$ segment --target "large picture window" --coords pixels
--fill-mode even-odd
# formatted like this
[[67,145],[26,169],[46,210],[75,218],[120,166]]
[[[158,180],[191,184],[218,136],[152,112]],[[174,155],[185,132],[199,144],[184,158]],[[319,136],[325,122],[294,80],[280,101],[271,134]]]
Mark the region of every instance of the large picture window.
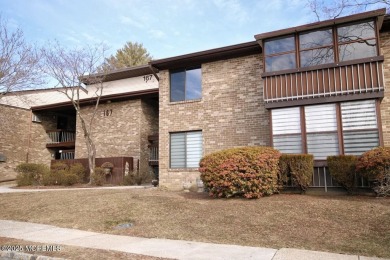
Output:
[[200,99],[202,96],[201,73],[201,68],[195,68],[193,69],[189,69],[173,71],[170,74],[170,102],[180,101]]
[[170,168],[195,168],[199,167],[199,162],[203,154],[202,135],[202,131],[194,131],[190,132],[170,133]]
[[[365,100],[359,101],[325,104],[300,107],[274,109],[271,111],[272,115],[272,124],[273,146],[283,153],[301,153],[305,151],[310,154],[313,154],[316,160],[325,160],[327,156],[342,154],[360,155],[369,150],[380,145],[376,109],[376,100]],[[305,113],[299,113],[302,108]]]
[[365,21],[365,22],[329,27],[313,31],[302,32],[291,35],[268,39],[264,40],[265,71],[270,72],[307,67],[338,62],[377,56],[377,43],[375,25],[374,21]]

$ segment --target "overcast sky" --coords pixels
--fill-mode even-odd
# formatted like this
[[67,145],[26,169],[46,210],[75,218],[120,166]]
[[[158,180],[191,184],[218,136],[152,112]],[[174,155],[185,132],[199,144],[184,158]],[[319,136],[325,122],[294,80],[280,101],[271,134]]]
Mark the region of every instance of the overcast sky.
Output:
[[253,35],[266,32],[313,22],[315,18],[306,4],[307,0],[0,0],[0,11],[2,16],[7,19],[11,27],[20,27],[24,32],[27,40],[40,44],[55,39],[67,46],[79,46],[103,42],[110,47],[110,53],[114,53],[128,41],[143,43],[154,59],[168,57],[236,44],[254,40]]

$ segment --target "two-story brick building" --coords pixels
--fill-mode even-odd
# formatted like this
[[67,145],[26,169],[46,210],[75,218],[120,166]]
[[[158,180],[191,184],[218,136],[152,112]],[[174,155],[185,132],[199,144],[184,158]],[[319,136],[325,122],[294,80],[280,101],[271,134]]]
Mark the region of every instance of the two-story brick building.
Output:
[[[101,107],[105,111],[115,110],[118,116],[115,120],[105,117],[99,118],[94,133],[97,137],[98,154],[104,157],[114,154],[128,156],[136,151],[151,152],[146,149],[147,141],[159,142],[158,164],[160,185],[172,189],[183,189],[183,182],[195,182],[199,175],[198,168],[201,157],[214,151],[239,146],[272,146],[284,153],[309,153],[315,156],[315,165],[312,187],[330,188],[336,186],[326,169],[326,159],[327,155],[348,154],[358,155],[376,146],[390,144],[390,118],[389,93],[385,87],[390,79],[390,17],[385,15],[385,8],[326,21],[255,35],[255,40],[245,43],[158,60],[151,61],[149,66],[125,70],[115,80],[123,81],[147,75],[151,67],[158,73],[152,93],[141,91],[137,97],[135,90],[105,97]],[[60,103],[31,108],[34,113],[43,113],[66,108]],[[76,158],[86,157],[85,150],[78,141],[83,136],[76,130]],[[142,144],[133,146],[131,134],[141,136]],[[142,123],[142,114],[147,115],[146,125]],[[158,132],[153,138],[147,140],[149,136]],[[85,104],[85,110],[91,109]],[[359,185],[364,186],[363,180]]]
[[152,61],[151,65],[159,70],[160,80],[159,117],[160,123],[159,132],[160,184],[175,189],[180,189],[185,181],[195,181],[199,176],[197,169],[199,160],[203,155],[222,149],[236,146],[259,145],[272,146],[285,153],[309,153],[315,156],[315,166],[312,186],[329,188],[336,186],[325,168],[327,155],[350,154],[358,155],[370,149],[390,142],[388,92],[384,89],[389,77],[389,20],[383,9],[256,35],[255,41],[176,57]]

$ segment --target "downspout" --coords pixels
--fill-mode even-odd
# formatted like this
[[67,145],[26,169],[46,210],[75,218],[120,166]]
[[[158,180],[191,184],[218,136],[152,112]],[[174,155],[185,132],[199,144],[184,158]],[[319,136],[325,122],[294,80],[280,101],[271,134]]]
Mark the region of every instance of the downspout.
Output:
[[32,110],[30,110],[29,125],[28,140],[28,144],[26,156],[26,163],[30,162],[29,161],[29,156],[31,141],[31,135],[32,119],[33,114]]
[[152,72],[152,73],[159,82],[159,78],[154,67],[149,63],[149,67]]

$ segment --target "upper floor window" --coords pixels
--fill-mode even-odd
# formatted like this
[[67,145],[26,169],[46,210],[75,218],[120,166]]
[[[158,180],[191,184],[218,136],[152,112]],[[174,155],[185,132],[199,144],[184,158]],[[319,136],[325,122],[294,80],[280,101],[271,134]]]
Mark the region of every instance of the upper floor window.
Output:
[[339,61],[345,61],[375,56],[377,55],[376,37],[375,32],[374,22],[370,21],[372,22],[368,22],[350,25],[337,28],[337,32],[339,47]]
[[173,71],[170,74],[170,102],[180,101],[200,99],[202,95],[201,76],[201,68],[195,68],[193,69],[188,69]]
[[307,67],[338,62],[370,57],[377,56],[377,43],[374,20],[357,23],[337,26],[325,28],[313,31],[303,32],[291,35],[270,39],[264,41],[265,71],[268,72]]
[[266,57],[265,62],[266,60],[266,65],[267,71],[275,71],[288,69],[292,69],[296,67],[295,40],[294,35],[284,37],[275,39],[266,42],[264,46],[264,52]]
[[316,65],[325,64],[334,62],[334,49],[333,44],[332,29],[324,29],[326,30],[312,31],[314,32],[303,33],[299,35],[300,49],[300,63],[301,67],[315,66]]

